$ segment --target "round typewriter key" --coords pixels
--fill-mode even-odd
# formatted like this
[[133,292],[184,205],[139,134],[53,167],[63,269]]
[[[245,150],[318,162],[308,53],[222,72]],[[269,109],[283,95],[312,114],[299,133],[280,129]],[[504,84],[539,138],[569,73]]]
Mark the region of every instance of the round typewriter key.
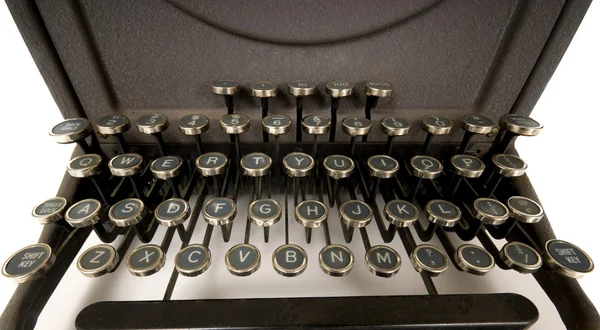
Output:
[[190,213],[190,208],[188,202],[183,199],[179,198],[171,198],[164,201],[158,205],[154,211],[155,218],[159,224],[169,227],[172,227],[180,225],[184,223],[188,217]]
[[370,272],[380,277],[388,278],[398,273],[401,266],[401,257],[395,250],[387,246],[382,245],[378,245],[370,248],[366,253],[365,257],[367,268]]
[[[277,95],[277,87],[274,83],[268,82],[258,82],[251,85],[250,88],[252,96],[260,98],[261,100],[262,116],[263,118],[268,116],[268,99]],[[266,132],[263,132],[263,142],[268,142],[268,136]]]
[[370,96],[379,97],[388,97],[392,95],[392,86],[389,82],[381,81],[368,81],[365,85],[365,91],[366,95]]
[[109,168],[112,174],[119,177],[135,175],[142,171],[144,162],[142,156],[138,154],[130,153],[116,156],[111,159],[109,163]]
[[194,114],[192,115],[188,115],[181,118],[179,122],[179,129],[182,134],[187,135],[199,135],[207,131],[210,127],[210,125],[208,117],[198,114]]
[[316,92],[316,85],[314,82],[304,81],[298,81],[288,84],[288,92],[292,95],[297,97],[314,95]]
[[179,122],[179,129],[182,134],[187,135],[195,136],[195,141],[197,149],[200,155],[202,154],[202,145],[201,134],[207,131],[210,127],[209,119],[205,115],[193,114],[182,117]]
[[101,213],[102,207],[101,203],[97,200],[93,199],[86,199],[76,203],[70,207],[67,211],[65,215],[65,220],[72,226],[76,228],[80,228],[90,226],[96,224],[101,218]]
[[245,132],[249,129],[250,123],[250,119],[245,115],[241,114],[237,114],[229,114],[222,117],[221,118],[219,123],[222,130],[229,134],[240,134]]
[[352,270],[354,263],[354,256],[350,249],[342,245],[334,244],[325,246],[320,252],[319,259],[320,268],[328,275],[336,277],[341,277],[347,275]]
[[160,246],[150,244],[146,245],[143,245],[135,249],[129,256],[127,260],[127,266],[131,274],[135,276],[142,277],[148,276],[158,272],[165,264],[165,255]]
[[483,161],[478,158],[474,156],[468,155],[456,155],[451,158],[452,171],[458,175],[462,177],[469,178],[476,178],[481,176],[485,168]]
[[202,210],[202,214],[206,222],[211,225],[226,225],[232,222],[235,218],[237,210],[236,205],[234,201],[228,198],[222,197],[216,197],[206,202]]
[[410,130],[410,124],[408,120],[403,118],[397,117],[386,117],[381,120],[380,125],[382,132],[389,136],[400,136],[408,134]]
[[433,277],[443,274],[448,268],[448,258],[442,250],[435,246],[427,244],[423,244],[416,247],[415,248],[410,256],[411,262],[415,270],[420,273],[425,273]]
[[389,156],[383,155],[377,155],[369,158],[367,162],[368,167],[370,176],[374,177],[373,183],[370,189],[369,198],[370,201],[374,201],[376,199],[380,182],[380,179],[386,179],[394,177],[399,169],[399,164],[396,160]]
[[527,274],[528,273],[532,273],[538,270],[542,264],[542,259],[538,252],[526,244],[519,242],[511,242],[504,245],[500,252],[501,260],[509,267],[521,273]]
[[130,122],[128,118],[122,115],[115,114],[103,116],[96,123],[96,129],[98,133],[105,135],[113,135],[122,134],[126,132],[130,129]]
[[254,246],[250,244],[238,244],[231,248],[227,253],[225,259],[226,265],[230,273],[237,276],[248,276],[259,270],[261,259],[260,251]]
[[239,134],[246,132],[249,128],[250,124],[250,120],[246,115],[233,113],[221,117],[219,122],[221,130],[229,134],[235,144],[237,160],[241,159],[240,148]]
[[242,158],[240,163],[245,175],[253,177],[260,177],[265,175],[269,173],[272,162],[271,158],[267,155],[263,153],[255,152],[257,153],[251,153],[246,155]]
[[543,255],[545,263],[553,270],[565,276],[578,279],[583,277],[593,271],[594,267],[594,263],[588,254],[578,247],[571,243],[561,240],[553,239],[546,242],[545,247],[544,255]]
[[30,245],[14,253],[4,264],[2,270],[2,275],[13,280],[17,283],[24,283],[32,281],[41,277],[51,268],[54,263],[56,256],[52,253],[52,249],[47,244],[41,243]]
[[392,86],[389,82],[381,81],[368,81],[365,85],[365,92],[367,96],[365,107],[365,116],[367,119],[371,119],[371,110],[376,107],[380,98],[388,97],[392,95]]
[[304,81],[296,81],[288,85],[288,92],[292,95],[296,97],[296,142],[302,142],[303,116],[303,111],[304,97],[307,96],[314,95],[316,92],[316,85],[314,82]]
[[134,198],[128,198],[118,202],[111,207],[108,214],[109,218],[116,226],[121,227],[126,227],[140,223],[144,219],[146,215],[146,209],[143,202],[141,200]]
[[271,82],[257,82],[250,85],[251,95],[255,97],[263,98],[267,98],[274,97],[277,95],[277,85]]
[[132,153],[115,156],[110,160],[109,165],[110,172],[115,176],[122,177],[128,177],[135,194],[138,199],[141,199],[145,197],[142,192],[138,187],[133,175],[141,173],[144,167],[144,161],[141,155]]
[[313,135],[313,143],[312,156],[315,160],[317,156],[317,143],[318,135],[323,135],[330,131],[332,123],[330,118],[323,116],[317,116],[316,115],[304,117],[301,121],[302,131],[308,134]]
[[429,179],[434,179],[438,177],[442,173],[443,167],[440,161],[435,158],[428,156],[418,155],[411,158],[410,163],[412,170],[412,174],[418,178]]
[[492,161],[494,165],[494,170],[498,173],[505,177],[515,177],[520,176],[524,174],[527,168],[527,163],[519,157],[514,155],[506,154],[497,154],[492,157]]
[[151,163],[150,168],[152,172],[155,177],[162,180],[166,180],[171,179],[179,175],[182,169],[183,161],[180,157],[176,156],[165,156],[156,159]]
[[300,275],[305,271],[308,261],[308,257],[305,251],[299,246],[292,244],[287,244],[279,247],[274,251],[272,258],[273,266],[276,272],[281,275],[287,277],[292,277]]
[[[65,144],[79,141],[86,138],[92,132],[92,128],[88,120],[83,118],[71,118],[73,119],[68,119],[60,123],[53,127],[49,133],[50,136],[54,137],[57,143]],[[87,152],[86,148],[82,148]]]
[[484,162],[478,158],[474,156],[460,154],[462,155],[456,155],[451,158],[451,169],[454,173],[452,176],[450,183],[450,186],[452,190],[451,195],[451,199],[454,199],[458,191],[463,178],[476,178],[480,177],[483,173],[485,168]]
[[45,224],[53,223],[58,221],[64,218],[65,210],[67,208],[68,204],[67,200],[62,197],[55,197],[48,199],[34,207],[32,211],[32,216],[37,219],[40,223]]
[[319,228],[323,222],[327,220],[329,211],[326,205],[319,201],[315,200],[305,200],[298,204],[295,209],[295,215],[296,221],[302,225],[306,228]]
[[453,123],[450,119],[445,118],[432,115],[430,115],[423,118],[421,124],[422,129],[429,134],[434,135],[444,135],[450,133]]
[[284,169],[286,174],[292,177],[305,177],[309,175],[314,166],[314,161],[312,157],[307,154],[298,152],[294,152],[285,156],[283,160]]
[[544,211],[540,204],[537,203],[531,199],[525,197],[519,196],[513,196],[508,199],[507,205],[510,211],[510,216],[518,221],[525,223],[537,223],[542,219],[544,215]]
[[147,134],[151,134],[160,133],[167,129],[169,126],[168,118],[162,114],[158,113],[156,114],[141,116],[136,123],[138,130],[142,133]]
[[475,134],[490,134],[495,128],[494,124],[490,118],[476,114],[468,114],[463,117],[460,125],[465,131],[464,135],[458,150],[457,153],[461,154],[465,152],[471,138]]
[[410,130],[410,124],[407,119],[396,117],[386,117],[381,120],[380,125],[381,131],[388,136],[387,141],[387,154],[390,155],[392,151],[393,141],[396,136],[400,136],[408,134]]
[[371,126],[371,122],[369,119],[362,117],[348,117],[342,120],[342,131],[347,134],[353,137],[366,135],[370,132]]
[[331,106],[330,110],[331,116],[331,128],[329,138],[329,142],[335,142],[335,138],[337,121],[337,109],[339,108],[340,98],[352,95],[353,86],[351,83],[344,81],[333,81],[326,84],[326,91],[331,97]]
[[211,84],[211,89],[212,93],[219,95],[233,95],[237,93],[239,89],[239,88],[238,84],[234,81],[228,80],[216,80],[218,81],[213,81]]
[[264,227],[268,227],[273,225],[278,222],[281,218],[282,213],[280,204],[276,200],[269,198],[262,199],[256,200],[249,205],[248,212],[248,216],[252,223],[258,226]]
[[506,222],[509,216],[509,210],[505,205],[494,199],[488,198],[479,198],[474,201],[473,205],[475,212],[475,217],[479,220],[484,224],[493,225],[500,225]]
[[278,135],[287,133],[291,128],[292,121],[289,117],[282,115],[270,115],[262,118],[262,123],[263,131],[269,134],[274,135]]
[[462,215],[460,209],[454,204],[444,200],[430,200],[426,205],[425,210],[425,214],[427,218],[431,223],[439,225],[443,227],[451,227],[455,225],[460,219]]
[[421,127],[427,134],[421,154],[426,155],[429,150],[433,136],[438,135],[444,135],[449,134],[453,125],[452,121],[446,118],[430,115],[423,118],[421,123]]
[[389,178],[394,177],[399,169],[399,164],[396,160],[391,157],[383,155],[377,155],[369,158],[367,162],[369,169],[369,175],[373,176],[377,178]]
[[211,91],[215,94],[219,95],[223,95],[225,99],[227,110],[228,108],[228,114],[233,114],[234,110],[233,99],[233,95],[237,93],[239,89],[238,85],[235,81],[227,80],[219,80],[211,83]]
[[108,205],[109,203],[105,193],[97,181],[97,180],[93,177],[101,172],[100,166],[102,161],[102,156],[95,154],[86,154],[72,159],[67,167],[67,171],[72,177],[81,178],[89,178],[93,184],[99,196],[104,204]]
[[530,136],[534,136],[539,134],[543,128],[543,126],[532,118],[511,114],[507,114],[502,117],[499,123],[500,126],[507,131],[513,133],[517,135]]
[[365,203],[361,201],[357,200],[348,200],[341,205],[339,210],[341,219],[343,223],[349,227],[355,228],[359,228],[364,227],[370,223],[373,217],[373,213],[371,207]]
[[330,118],[325,116],[321,116],[311,115],[312,116],[307,116],[302,119],[302,129],[305,133],[313,135],[322,135],[327,133],[330,129],[332,123]]
[[476,114],[468,114],[463,116],[462,120],[460,124],[461,128],[468,132],[476,134],[487,134],[491,132],[494,128],[494,124],[492,120],[484,116]]
[[518,136],[534,136],[539,134],[543,128],[543,126],[531,118],[512,114],[507,114],[500,119],[499,123],[500,127],[506,132],[503,134],[498,134],[488,154],[505,153],[512,141]]
[[387,203],[385,207],[385,218],[392,224],[397,227],[408,227],[414,224],[418,220],[419,216],[419,212],[417,208],[412,204],[406,201],[402,200],[392,200]]
[[101,117],[96,123],[96,128],[97,132],[103,135],[113,135],[117,138],[117,142],[121,153],[125,153],[127,149],[127,145],[123,136],[123,133],[127,132],[130,128],[130,122],[128,118],[122,115],[115,114]]
[[483,248],[472,244],[463,244],[457,250],[455,256],[456,261],[461,270],[476,275],[484,275],[493,269],[495,265],[494,259],[490,253]]
[[226,166],[228,162],[228,158],[224,154],[216,152],[210,152],[202,155],[196,159],[195,164],[196,166],[203,176],[210,176],[219,175],[225,172]]
[[354,163],[352,159],[346,156],[338,155],[332,155],[324,158],[323,165],[325,170],[325,174],[335,179],[339,179],[348,177],[352,174],[354,167]]
[[180,250],[175,257],[175,266],[180,275],[191,277],[197,276],[205,272],[211,264],[211,253],[209,249],[200,244],[192,244]]
[[329,95],[333,98],[339,98],[349,96],[351,95],[353,90],[353,86],[351,83],[344,81],[331,81],[326,84],[326,90]]
[[165,147],[161,132],[165,131],[169,127],[169,123],[168,118],[164,115],[159,113],[145,116],[139,118],[136,124],[138,129],[141,133],[148,134],[152,135],[155,139],[159,148],[160,155],[163,156],[165,155]]
[[119,260],[119,256],[116,251],[111,245],[103,244],[99,244],[88,249],[81,254],[77,262],[77,269],[85,276],[95,278],[111,272],[117,267]]
[[525,172],[527,168],[526,162],[520,158],[516,156],[508,154],[498,154],[491,157],[494,166],[494,170],[497,174],[494,180],[494,174],[491,175],[486,186],[488,189],[487,196],[492,197],[495,191],[500,185],[504,177],[515,177],[522,176]]
[[72,177],[82,178],[92,176],[100,173],[100,166],[102,159],[101,155],[93,154],[88,154],[72,158],[67,168],[67,170]]

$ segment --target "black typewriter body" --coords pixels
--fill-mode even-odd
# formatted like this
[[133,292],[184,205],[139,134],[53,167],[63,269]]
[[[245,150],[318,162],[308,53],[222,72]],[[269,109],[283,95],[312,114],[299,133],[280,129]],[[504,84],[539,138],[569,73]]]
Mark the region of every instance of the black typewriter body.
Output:
[[[446,270],[484,279],[490,271],[529,274],[553,303],[566,329],[600,329],[600,316],[575,279],[593,271],[593,260],[575,245],[557,239],[525,173],[527,165],[513,147],[514,139],[537,135],[543,126],[528,117],[582,20],[590,1],[348,1],[343,3],[314,1],[143,1],[7,0],[8,7],[66,122],[48,129],[58,143],[78,143],[56,198],[37,205],[33,215],[45,224],[38,244],[16,253],[3,266],[3,274],[21,282],[0,319],[0,329],[31,329],[70,267],[97,279],[123,269],[140,280],[167,273],[162,296],[151,299],[106,299],[83,308],[71,322],[78,329],[249,329],[253,328],[520,329],[532,327],[544,311],[527,297],[511,292],[472,293],[439,291]],[[239,284],[269,272],[300,288],[291,296],[252,297],[244,295],[214,299],[176,298],[219,267]],[[367,276],[386,282],[402,276],[407,267],[418,280],[424,294],[347,294],[341,285],[323,297],[299,280],[312,269],[329,282],[357,272],[367,274],[347,283],[359,287]],[[227,249],[210,253],[211,246],[223,243]],[[268,280],[249,282],[254,286],[269,286]],[[84,245],[97,237],[102,245]],[[255,247],[269,240],[267,251]]]

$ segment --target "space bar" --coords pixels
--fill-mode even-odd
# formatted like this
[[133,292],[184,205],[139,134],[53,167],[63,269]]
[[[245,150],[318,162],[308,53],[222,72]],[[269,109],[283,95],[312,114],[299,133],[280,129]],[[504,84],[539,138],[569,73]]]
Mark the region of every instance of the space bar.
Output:
[[289,298],[228,299],[208,300],[139,301],[101,302],[90,305],[81,311],[76,320],[76,326],[78,330],[139,329],[248,329],[254,328],[279,329],[304,327],[345,329],[360,328],[413,329],[432,328],[472,328],[523,329],[528,327],[538,319],[538,311],[534,304],[525,297],[515,294],[501,294],[416,296],[388,296]]

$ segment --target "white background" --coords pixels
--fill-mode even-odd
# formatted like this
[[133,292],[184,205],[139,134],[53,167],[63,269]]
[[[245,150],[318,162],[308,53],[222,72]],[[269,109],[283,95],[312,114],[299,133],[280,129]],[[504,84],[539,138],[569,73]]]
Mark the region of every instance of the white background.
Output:
[[[600,175],[596,171],[599,151],[597,127],[600,123],[600,45],[599,41],[600,23],[600,2],[592,4],[570,47],[532,114],[534,118],[546,126],[539,137],[519,139],[516,147],[529,164],[528,175],[534,185],[558,237],[575,243],[600,261],[599,204]],[[2,262],[13,252],[26,245],[36,243],[41,227],[30,215],[31,209],[38,202],[55,195],[72,150],[70,146],[56,144],[46,135],[49,128],[62,119],[4,3],[0,7],[0,107],[4,126],[0,130],[0,219],[0,258]],[[596,306],[600,306],[600,275],[596,273],[579,281]],[[0,311],[6,305],[16,285],[7,280],[0,279]]]

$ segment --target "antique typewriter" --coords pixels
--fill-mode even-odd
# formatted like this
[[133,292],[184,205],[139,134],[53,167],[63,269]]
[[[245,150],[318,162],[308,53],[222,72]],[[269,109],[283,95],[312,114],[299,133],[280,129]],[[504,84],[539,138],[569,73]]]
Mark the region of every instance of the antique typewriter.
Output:
[[537,136],[544,127],[529,115],[584,15],[590,1],[382,1],[374,2],[266,1],[256,2],[8,0],[8,6],[65,119],[50,128],[50,137],[63,144],[77,144],[60,189],[54,197],[33,204],[32,217],[44,226],[39,241],[12,254],[3,265],[2,274],[20,284],[0,319],[0,329],[33,329],[43,315],[49,329],[135,329],[366,328],[405,329],[466,328],[525,329],[543,321],[544,328],[599,329],[600,316],[576,281],[594,269],[593,259],[575,244],[555,238],[543,208],[527,178],[527,163],[512,147],[516,138]]

